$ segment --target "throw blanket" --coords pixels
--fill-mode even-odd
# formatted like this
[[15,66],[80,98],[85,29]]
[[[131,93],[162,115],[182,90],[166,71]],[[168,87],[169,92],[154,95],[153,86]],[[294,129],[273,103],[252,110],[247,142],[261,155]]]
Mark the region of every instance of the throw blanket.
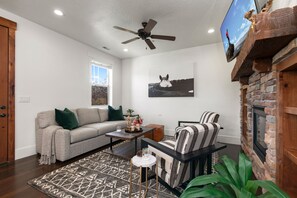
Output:
[[39,161],[40,165],[46,164],[49,165],[56,162],[55,147],[55,134],[58,129],[62,129],[62,127],[58,126],[50,126],[46,128],[45,128],[43,133],[42,140],[41,157]]

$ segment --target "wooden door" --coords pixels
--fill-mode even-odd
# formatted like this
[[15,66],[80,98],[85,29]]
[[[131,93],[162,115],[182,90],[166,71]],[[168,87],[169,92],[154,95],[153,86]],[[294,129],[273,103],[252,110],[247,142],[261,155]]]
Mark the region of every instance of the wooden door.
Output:
[[8,111],[7,113],[8,105],[8,57],[9,41],[8,39],[9,35],[9,31],[8,27],[0,26],[0,164],[8,161],[8,115],[7,117]]
[[15,35],[17,24],[10,20],[0,17],[0,164],[7,162],[13,162],[15,158]]

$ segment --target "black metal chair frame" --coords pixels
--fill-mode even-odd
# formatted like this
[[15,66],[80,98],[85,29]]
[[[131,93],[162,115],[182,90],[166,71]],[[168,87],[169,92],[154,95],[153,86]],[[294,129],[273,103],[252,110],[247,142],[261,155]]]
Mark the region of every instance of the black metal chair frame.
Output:
[[[189,163],[190,165],[190,177],[189,181],[196,177],[195,172],[197,164],[199,163],[199,175],[203,175],[204,173],[204,166],[206,162],[207,164],[207,174],[211,174],[212,172],[212,155],[213,153],[218,151],[227,147],[227,146],[223,144],[217,143],[214,145],[209,146],[190,153],[184,154],[179,153],[159,143],[147,138],[143,138],[141,142],[141,148],[145,148],[149,145],[161,151],[166,154],[183,163]],[[169,190],[176,195],[179,196],[181,195],[181,192],[176,189],[171,187],[164,181],[159,177],[159,182],[163,185]],[[144,173],[145,169],[142,169],[143,173],[142,176],[146,175]],[[145,179],[146,178],[142,177],[142,181],[145,181]]]
[[[196,121],[178,121],[178,126],[181,126],[182,123],[189,124],[193,123],[200,124],[200,122]],[[220,129],[225,129],[222,127],[220,127]]]

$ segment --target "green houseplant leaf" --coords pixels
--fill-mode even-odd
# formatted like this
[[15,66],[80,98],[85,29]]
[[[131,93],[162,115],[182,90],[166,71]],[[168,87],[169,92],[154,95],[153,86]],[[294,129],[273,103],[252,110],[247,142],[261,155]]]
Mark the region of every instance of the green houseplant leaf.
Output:
[[[280,189],[271,181],[263,181],[257,180],[253,181],[249,180],[252,174],[252,163],[242,152],[239,156],[239,163],[238,165],[232,160],[225,156],[222,157],[222,163],[216,164],[214,167],[217,172],[216,174],[207,175],[199,176],[192,180],[184,191],[181,197],[183,198],[202,197],[208,197],[249,198],[289,198],[289,196]],[[256,197],[256,192],[259,187],[260,187],[269,191]],[[204,184],[205,186],[201,188]]]
[[271,181],[267,181],[255,180],[251,181],[251,180],[247,182],[248,186],[253,186],[254,189],[255,187],[253,185],[257,186],[257,188],[260,187],[261,187],[274,195],[275,195],[276,198],[289,198],[289,196],[280,189],[279,189],[277,185]]
[[226,168],[234,181],[234,185],[238,188],[240,189],[242,186],[240,178],[238,173],[237,164],[236,162],[229,158],[225,155],[226,156],[222,156],[222,158],[221,158]]
[[230,174],[226,168],[225,165],[221,164],[222,163],[218,163],[214,165],[214,168],[217,173],[222,176],[229,181],[229,182],[234,183],[234,181]]
[[215,183],[215,187],[226,193],[228,196],[228,197],[233,198],[231,197],[236,197],[236,195],[232,188],[231,189],[230,185],[225,184],[221,183],[217,183],[216,185]]
[[197,187],[205,185],[219,182],[221,183],[228,184],[232,184],[229,181],[220,175],[218,174],[212,174],[210,175],[206,175],[200,176],[195,178],[188,184],[186,189],[189,188],[193,187]]
[[227,194],[217,189],[211,185],[210,185],[203,188],[199,188],[195,187],[188,188],[188,190],[185,190],[180,197],[181,198],[194,198],[205,197],[222,198],[230,198]]
[[267,192],[261,195],[257,196],[257,198],[276,198],[275,195],[274,196],[271,192]]
[[252,175],[252,164],[250,160],[242,153],[239,154],[239,159],[238,170],[239,176],[241,180],[243,186],[245,186],[248,180],[250,180]]

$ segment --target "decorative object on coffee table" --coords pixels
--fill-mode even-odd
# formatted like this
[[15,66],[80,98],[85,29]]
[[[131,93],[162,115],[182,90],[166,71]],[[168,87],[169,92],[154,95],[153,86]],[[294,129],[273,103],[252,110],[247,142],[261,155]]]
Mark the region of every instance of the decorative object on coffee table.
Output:
[[146,127],[155,129],[154,130],[153,136],[152,134],[145,134],[144,136],[147,138],[153,139],[153,140],[158,142],[162,140],[164,137],[164,125],[154,124],[150,124],[145,126]]
[[[133,165],[139,167],[139,171],[140,175],[139,180],[139,197],[142,197],[142,181],[141,183],[142,175],[142,168],[145,168],[146,172],[145,180],[146,184],[146,188],[145,192],[144,197],[146,197],[148,190],[148,167],[152,167],[152,166],[156,165],[156,173],[158,170],[158,163],[156,157],[150,154],[146,154],[146,156],[144,156],[140,157],[136,155],[131,159],[130,164],[130,182],[129,197],[131,198],[132,190],[132,177]],[[158,198],[158,174],[156,174],[156,194]]]
[[143,129],[139,127],[135,127],[134,125],[130,126],[129,128],[125,128],[125,132],[130,133],[138,133],[143,131]]
[[133,121],[133,125],[135,126],[136,130],[140,131],[141,128],[140,128],[143,122],[143,119],[138,115]]
[[131,125],[131,119],[132,113],[135,111],[132,109],[128,109],[127,112],[127,127],[129,128]]
[[147,133],[152,133],[154,132],[153,128],[149,128],[145,127],[147,128],[142,128],[142,130],[141,132],[133,133],[129,133],[125,132],[125,129],[122,129],[119,133],[118,131],[110,132],[105,134],[106,137],[110,137],[110,149],[112,152],[112,140],[113,138],[123,140],[135,141],[135,150],[134,155],[136,155],[137,151],[137,141],[138,137],[140,137]]

